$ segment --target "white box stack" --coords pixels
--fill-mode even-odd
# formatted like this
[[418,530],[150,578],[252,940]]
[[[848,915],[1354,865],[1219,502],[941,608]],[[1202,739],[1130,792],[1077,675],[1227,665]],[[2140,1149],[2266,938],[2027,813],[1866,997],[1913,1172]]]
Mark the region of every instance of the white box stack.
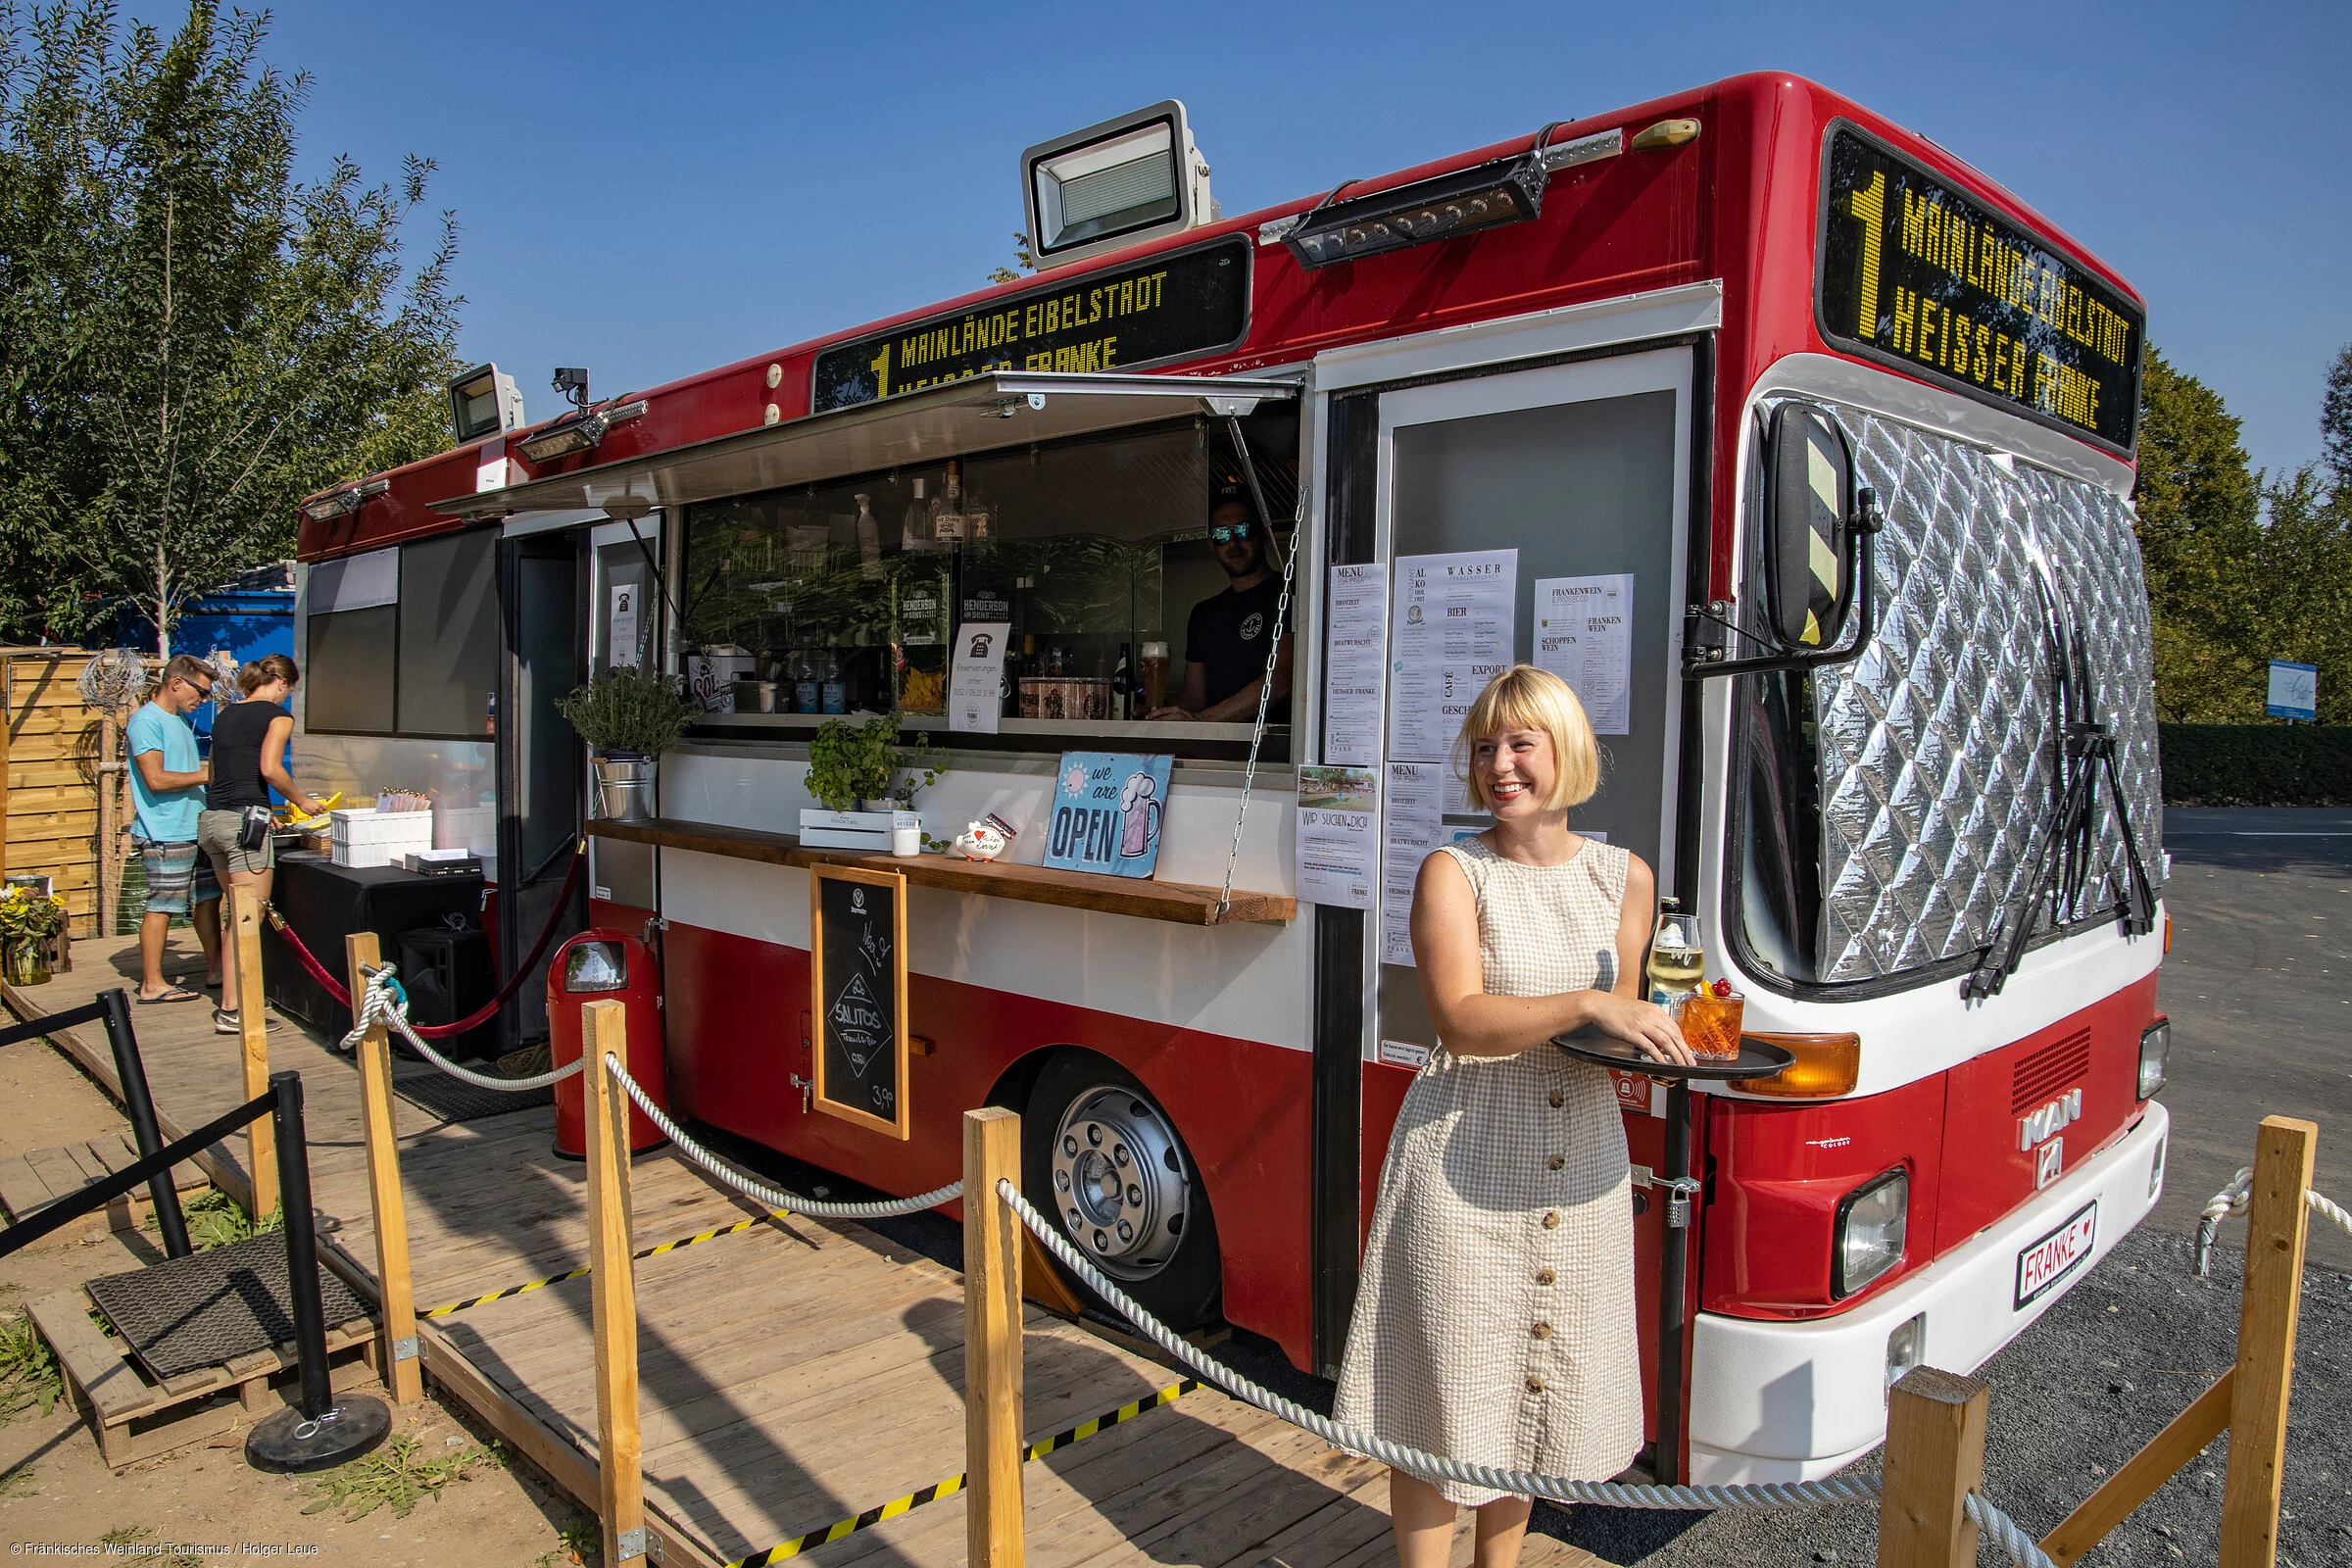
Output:
[[429,811],[380,812],[372,808],[334,810],[331,814],[330,858],[333,864],[351,867],[381,867],[396,864],[406,855],[433,848],[433,814]]

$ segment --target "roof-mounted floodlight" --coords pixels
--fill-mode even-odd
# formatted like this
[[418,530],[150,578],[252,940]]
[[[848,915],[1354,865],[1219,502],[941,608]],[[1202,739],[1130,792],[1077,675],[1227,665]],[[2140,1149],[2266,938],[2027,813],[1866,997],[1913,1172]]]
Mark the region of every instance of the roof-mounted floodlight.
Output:
[[1023,196],[1032,253],[1041,267],[1058,266],[1211,222],[1220,215],[1210,195],[1209,167],[1195,147],[1182,102],[1170,99],[1028,148],[1021,157]]
[[526,421],[521,396],[514,379],[491,363],[475,367],[449,383],[449,393],[456,444],[465,445],[521,427]]
[[545,428],[514,443],[514,450],[534,466],[567,456],[595,450],[611,426],[641,416],[649,407],[648,400],[641,398],[596,412],[576,411]]
[[385,492],[389,486],[388,479],[379,477],[323,494],[303,503],[301,509],[307,518],[315,522],[325,523],[355,514],[368,498]]

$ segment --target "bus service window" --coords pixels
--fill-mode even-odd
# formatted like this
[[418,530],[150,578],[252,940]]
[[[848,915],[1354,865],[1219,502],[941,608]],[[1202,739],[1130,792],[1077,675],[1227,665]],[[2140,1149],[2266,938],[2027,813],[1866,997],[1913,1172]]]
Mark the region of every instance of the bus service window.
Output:
[[[1184,675],[1176,702],[1149,712],[1150,719],[1254,722],[1280,603],[1282,580],[1274,560],[1271,534],[1257,514],[1245,481],[1228,475],[1211,489],[1208,538],[1214,558],[1229,579],[1227,587],[1194,605],[1188,618]],[[1266,717],[1269,724],[1288,723],[1292,659],[1290,627],[1284,626],[1276,654]]]

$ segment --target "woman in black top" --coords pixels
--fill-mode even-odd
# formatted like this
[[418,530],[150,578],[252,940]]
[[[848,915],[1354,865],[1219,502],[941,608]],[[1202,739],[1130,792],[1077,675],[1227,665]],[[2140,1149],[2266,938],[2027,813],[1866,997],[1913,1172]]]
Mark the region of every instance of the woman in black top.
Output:
[[[199,816],[198,841],[221,885],[255,890],[266,903],[273,881],[273,843],[266,833],[258,849],[244,850],[240,842],[244,813],[249,808],[269,808],[273,787],[306,815],[317,816],[323,808],[296,785],[282,763],[294,721],[282,704],[301,676],[293,661],[284,655],[270,655],[241,667],[237,683],[245,699],[220,710],[215,721],[206,809]],[[233,938],[222,943],[223,996],[214,1017],[217,1033],[239,1033],[237,955]]]

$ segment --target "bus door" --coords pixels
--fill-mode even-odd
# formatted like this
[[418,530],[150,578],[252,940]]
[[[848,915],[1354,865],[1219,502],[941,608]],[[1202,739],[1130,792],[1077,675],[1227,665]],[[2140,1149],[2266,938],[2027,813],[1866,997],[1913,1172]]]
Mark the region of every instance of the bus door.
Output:
[[[559,913],[558,904],[585,817],[585,766],[582,746],[554,706],[584,679],[583,591],[587,581],[585,537],[577,528],[509,537],[502,540],[503,650],[496,740],[500,808],[498,943],[501,974],[513,974],[552,917],[565,929],[578,929],[581,904],[575,892],[571,910]],[[548,1037],[544,981],[536,976],[523,982],[514,1004],[501,1011],[504,1050]]]
[[[667,604],[664,573],[657,567],[665,561],[663,515],[659,512],[636,521],[613,521],[590,529],[592,579],[587,597],[588,650],[592,675],[616,665],[662,670]],[[598,838],[590,843],[586,880],[589,898],[650,915],[658,908],[655,849],[651,846]]]
[[[1383,748],[1384,903],[1363,929],[1370,1006],[1362,1028],[1361,1223],[1367,1226],[1389,1132],[1414,1072],[1436,1041],[1404,934],[1411,875],[1423,848],[1472,835],[1491,823],[1468,798],[1452,756],[1452,734],[1399,720],[1400,682],[1444,679],[1446,672],[1399,667],[1439,640],[1413,627],[1413,612],[1492,613],[1498,599],[1438,589],[1436,575],[1452,566],[1510,576],[1508,626],[1473,652],[1478,664],[1537,663],[1559,671],[1586,701],[1603,756],[1599,791],[1570,814],[1573,829],[1629,850],[1651,865],[1662,893],[1680,888],[1675,836],[1683,729],[1680,662],[1692,466],[1693,349],[1683,344],[1518,370],[1476,374],[1351,399],[1356,441],[1371,443],[1369,524],[1356,538],[1389,566],[1389,711]],[[1662,1159],[1663,1091],[1644,1079],[1617,1079],[1633,1158],[1645,1390],[1654,1385],[1654,1332],[1662,1193],[1642,1185]],[[1425,789],[1434,771],[1445,789],[1434,826],[1400,784]],[[1335,488],[1335,545],[1345,551],[1348,532]],[[1456,709],[1483,684],[1483,669],[1468,679]]]

